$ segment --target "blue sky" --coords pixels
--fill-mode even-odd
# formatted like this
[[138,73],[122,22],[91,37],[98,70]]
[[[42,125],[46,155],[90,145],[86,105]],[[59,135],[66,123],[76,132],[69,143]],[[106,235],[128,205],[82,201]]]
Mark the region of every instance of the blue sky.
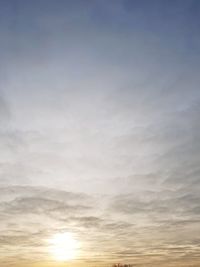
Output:
[[[0,149],[0,208],[1,228],[0,245],[0,262],[5,266],[52,266],[56,263],[47,255],[45,240],[54,233],[65,231],[73,232],[83,244],[79,258],[70,263],[76,266],[95,263],[103,265],[121,261],[135,264],[135,266],[199,266],[198,254],[200,249],[198,244],[199,220],[200,127],[199,123],[200,111],[199,69],[200,65],[200,1],[136,1],[58,1],[33,1],[1,0],[0,5]],[[35,262],[35,256],[40,252],[40,263]]]

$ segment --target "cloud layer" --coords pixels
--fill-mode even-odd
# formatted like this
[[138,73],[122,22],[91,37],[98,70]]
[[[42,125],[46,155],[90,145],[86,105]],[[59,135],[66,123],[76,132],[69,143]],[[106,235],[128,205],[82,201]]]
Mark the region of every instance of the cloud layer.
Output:
[[54,259],[50,257],[49,253],[47,240],[56,233],[69,231],[75,234],[76,238],[81,241],[81,250],[79,255],[73,264],[89,264],[93,262],[100,264],[110,264],[116,261],[124,261],[133,263],[137,266],[142,266],[144,263],[158,265],[163,263],[163,266],[174,266],[174,262],[183,266],[187,266],[187,261],[183,264],[184,259],[189,257],[193,261],[194,266],[200,250],[198,237],[200,217],[199,214],[199,196],[192,195],[184,195],[183,192],[179,192],[180,196],[177,196],[177,192],[171,191],[160,194],[153,192],[145,192],[145,198],[141,191],[139,197],[131,195],[118,195],[114,197],[104,196],[105,206],[101,209],[102,202],[99,196],[92,197],[82,193],[73,193],[40,187],[30,187],[10,186],[0,188],[1,196],[0,208],[1,228],[1,233],[0,240],[2,257],[2,261],[6,266],[22,264],[30,265],[38,262],[38,255],[40,255],[39,262],[45,262],[54,265]]

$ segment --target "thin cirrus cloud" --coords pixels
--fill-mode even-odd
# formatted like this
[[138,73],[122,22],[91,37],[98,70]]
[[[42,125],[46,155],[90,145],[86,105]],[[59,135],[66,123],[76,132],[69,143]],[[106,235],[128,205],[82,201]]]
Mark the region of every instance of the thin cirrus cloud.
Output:
[[1,62],[0,87],[0,228],[0,265],[6,266],[50,266],[55,264],[47,252],[45,240],[58,231],[72,231],[82,243],[82,252],[72,264],[78,265],[95,264],[104,265],[122,261],[139,266],[198,266],[199,240],[199,168],[200,148],[199,119],[200,115],[199,66],[199,5],[198,1],[108,1],[47,1],[2,1],[0,11],[0,34],[1,38],[0,47]]

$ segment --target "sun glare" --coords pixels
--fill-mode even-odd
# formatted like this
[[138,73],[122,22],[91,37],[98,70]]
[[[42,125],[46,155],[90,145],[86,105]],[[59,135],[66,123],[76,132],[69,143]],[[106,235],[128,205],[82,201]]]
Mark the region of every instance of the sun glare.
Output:
[[50,252],[53,256],[55,260],[60,261],[66,261],[75,259],[77,255],[77,250],[79,246],[79,244],[77,240],[75,239],[74,238],[72,234],[68,232],[64,232],[66,233],[60,233],[56,234],[49,240],[50,246]]

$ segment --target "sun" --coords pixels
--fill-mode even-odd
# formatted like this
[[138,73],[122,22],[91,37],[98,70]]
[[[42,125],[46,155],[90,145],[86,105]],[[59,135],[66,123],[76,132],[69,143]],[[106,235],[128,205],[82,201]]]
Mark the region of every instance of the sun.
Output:
[[74,238],[72,233],[68,232],[63,232],[65,233],[58,233],[53,236],[49,241],[50,246],[49,248],[51,253],[56,261],[67,261],[75,259],[77,255],[77,251],[79,247],[79,245],[78,241]]

